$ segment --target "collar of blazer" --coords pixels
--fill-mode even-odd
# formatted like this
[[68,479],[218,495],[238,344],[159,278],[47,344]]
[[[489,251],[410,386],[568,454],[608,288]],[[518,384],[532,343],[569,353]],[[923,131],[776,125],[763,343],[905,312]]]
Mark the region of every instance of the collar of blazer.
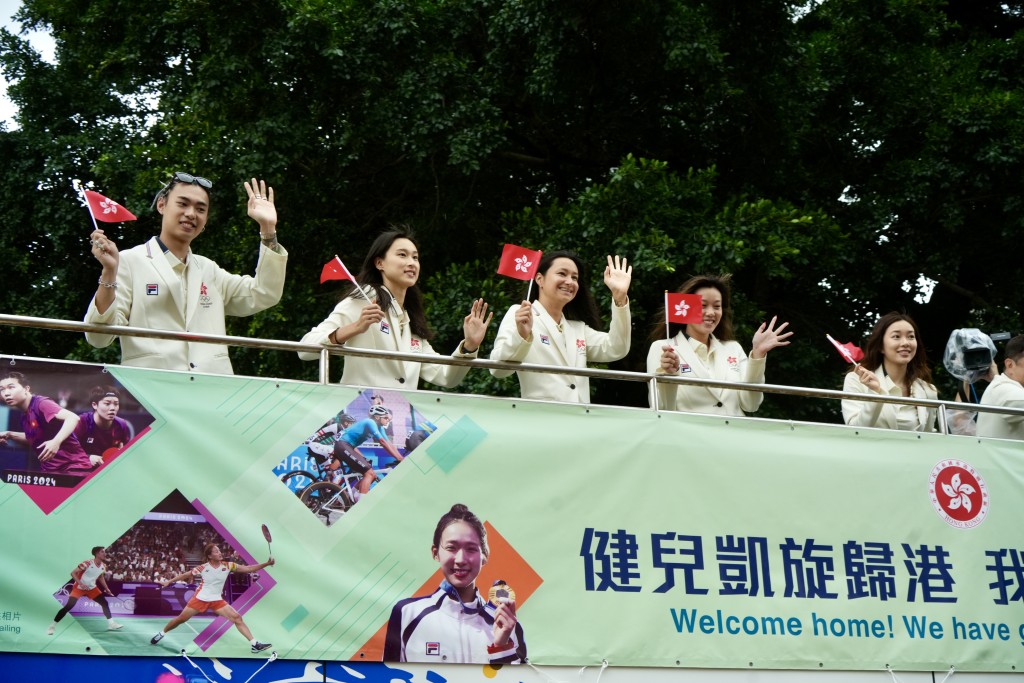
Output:
[[[884,364],[874,371],[880,382],[884,394],[891,395],[902,395],[902,389],[894,383],[887,373]],[[915,431],[930,431],[929,416],[930,409],[922,406],[915,406],[918,418],[918,426]],[[918,379],[911,384],[910,391],[910,398],[930,399],[927,386],[922,380]],[[883,404],[882,413],[891,412],[891,423],[888,428],[896,429],[898,424],[898,414],[899,406],[895,404]]]
[[[673,343],[682,361],[689,365],[694,376],[705,379],[718,379],[712,375],[711,370],[697,354],[693,348],[689,339],[684,333],[680,332],[673,339]],[[726,389],[705,386],[700,387],[705,390],[715,398],[717,402],[721,402]],[[719,350],[721,343],[711,334],[711,346],[709,351]]]
[[[388,339],[393,350],[403,352],[402,340],[406,335],[406,331],[409,327],[407,313],[397,301],[394,294],[382,283],[379,287],[388,295],[390,302],[386,309],[382,308],[384,318],[383,322],[388,326],[388,331],[385,335],[380,327],[381,336],[377,338],[381,340]],[[368,299],[379,305],[381,303],[374,285],[365,285],[360,287]],[[410,349],[405,347],[405,352]],[[406,347],[411,345],[405,343]],[[411,330],[408,335],[411,337]]]
[[[390,298],[389,311],[386,313],[395,315],[403,325],[407,320],[407,315],[402,305],[398,303],[397,299],[395,296],[386,285],[381,284],[380,287],[387,293]],[[376,301],[377,299],[376,294],[370,286],[370,296]]]
[[[575,354],[570,354],[565,346],[571,333],[569,322],[563,315],[562,332],[558,332],[558,325],[543,306],[535,300],[532,306],[534,313],[534,334],[546,333],[549,339],[551,347],[556,349],[563,362],[568,366],[575,367]],[[562,339],[561,343],[556,342],[558,338]],[[538,322],[541,329],[536,329]]]
[[[410,326],[408,322],[408,315],[404,308],[400,305],[392,292],[386,286],[381,285],[391,298],[390,304],[384,312],[385,319],[390,327],[389,335],[382,335],[390,338],[394,350],[401,352],[412,352],[412,335]],[[418,372],[418,362],[394,360],[402,367],[402,373],[405,378],[415,376]],[[416,388],[415,384],[412,388]]]

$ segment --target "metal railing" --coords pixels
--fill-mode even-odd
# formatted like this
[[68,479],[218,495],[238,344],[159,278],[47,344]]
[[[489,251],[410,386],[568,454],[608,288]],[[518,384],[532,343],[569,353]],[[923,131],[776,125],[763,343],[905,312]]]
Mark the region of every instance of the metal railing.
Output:
[[466,366],[473,368],[524,371],[643,383],[647,384],[650,410],[659,411],[657,384],[679,384],[836,400],[848,399],[865,402],[918,406],[936,409],[940,432],[948,433],[946,409],[1024,416],[1024,409],[1018,409],[934,399],[886,396],[798,386],[733,382],[692,377],[684,377],[591,368],[579,368],[434,355],[427,359],[421,354],[307,344],[299,342],[223,335],[202,334],[125,326],[101,325],[56,319],[0,314],[0,324],[12,326],[83,333],[89,332],[117,336],[130,336],[216,344],[266,350],[302,352],[317,354],[319,359],[318,381],[322,384],[329,384],[330,360],[332,356],[349,356]]

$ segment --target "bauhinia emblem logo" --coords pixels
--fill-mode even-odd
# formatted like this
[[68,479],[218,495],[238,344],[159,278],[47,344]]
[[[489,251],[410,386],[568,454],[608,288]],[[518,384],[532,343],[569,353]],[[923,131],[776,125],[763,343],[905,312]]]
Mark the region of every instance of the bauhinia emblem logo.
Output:
[[931,472],[929,482],[929,494],[933,505],[939,516],[951,526],[964,529],[973,528],[981,524],[987,515],[990,503],[988,491],[982,475],[968,463],[954,458],[938,462]]
[[521,271],[524,273],[528,273],[530,268],[532,265],[527,255],[523,255],[515,259],[515,271]]

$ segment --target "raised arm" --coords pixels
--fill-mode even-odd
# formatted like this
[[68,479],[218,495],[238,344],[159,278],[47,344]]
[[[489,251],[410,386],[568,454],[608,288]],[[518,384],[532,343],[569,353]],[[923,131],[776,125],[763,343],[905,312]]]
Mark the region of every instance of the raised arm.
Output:
[[625,306],[628,302],[628,290],[631,283],[632,266],[627,264],[627,259],[617,255],[613,256],[609,255],[607,259],[607,264],[604,274],[604,282],[611,292],[614,303],[619,307]]
[[466,354],[474,354],[479,350],[493,317],[493,310],[488,314],[488,305],[482,298],[474,300],[469,314],[463,320],[464,340],[461,346],[461,351]]
[[788,326],[788,322],[783,322],[776,328],[777,316],[773,316],[769,323],[762,323],[753,336],[751,355],[751,359],[760,359],[765,357],[770,350],[783,346],[789,345],[788,337],[792,336],[793,332],[782,332]]
[[282,248],[278,242],[278,236],[277,225],[278,219],[274,197],[274,191],[272,187],[268,187],[265,180],[258,180],[254,177],[251,182],[245,181],[244,186],[248,196],[247,207],[247,215],[258,223],[261,243],[269,249],[277,253],[282,253]]
[[235,565],[234,572],[239,573],[250,573],[261,570],[268,566],[276,564],[275,560],[271,555],[267,561],[259,564],[251,565]]

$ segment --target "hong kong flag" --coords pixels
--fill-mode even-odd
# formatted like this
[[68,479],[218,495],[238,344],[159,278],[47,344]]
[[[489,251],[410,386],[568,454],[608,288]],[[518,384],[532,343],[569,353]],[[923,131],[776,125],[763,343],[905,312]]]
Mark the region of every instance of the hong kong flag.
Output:
[[112,223],[116,222],[131,221],[137,220],[136,216],[115,201],[108,198],[94,191],[88,190],[84,190],[84,195],[87,201],[92,217],[97,221]]
[[532,280],[537,271],[539,261],[542,255],[542,251],[535,251],[511,244],[505,244],[503,250],[497,273],[509,277],[521,280]]
[[337,255],[333,259],[327,262],[323,267],[320,279],[321,284],[330,280],[348,280],[356,283],[355,279]]
[[851,343],[841,344],[829,335],[827,333],[826,336],[844,359],[851,364],[856,364],[863,359],[864,355],[863,351],[858,347]]
[[683,294],[666,292],[666,318],[669,323],[684,324],[699,324],[703,321],[702,298],[699,294]]

